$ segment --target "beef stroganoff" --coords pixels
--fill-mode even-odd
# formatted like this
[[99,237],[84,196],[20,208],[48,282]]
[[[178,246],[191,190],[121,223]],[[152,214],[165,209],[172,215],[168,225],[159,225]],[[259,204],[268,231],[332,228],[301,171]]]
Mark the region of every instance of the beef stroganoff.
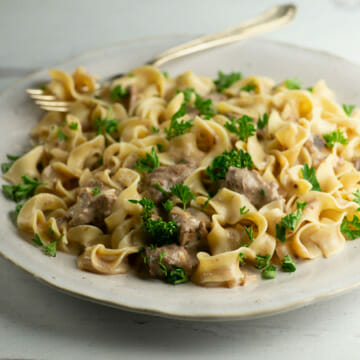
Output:
[[203,286],[241,286],[254,277],[248,274],[255,270],[265,279],[274,279],[278,272],[295,272],[297,259],[312,259],[331,256],[342,249],[346,241],[360,237],[360,220],[357,215],[360,202],[360,111],[349,105],[339,105],[330,89],[321,80],[311,88],[303,88],[297,79],[288,79],[279,84],[268,78],[255,76],[244,78],[241,73],[219,73],[216,80],[189,71],[173,79],[150,65],[135,69],[106,87],[99,88],[94,76],[79,67],[71,76],[59,70],[50,70],[52,81],[45,86],[45,90],[59,99],[72,102],[68,113],[48,112],[31,131],[32,149],[21,157],[8,155],[10,162],[2,164],[5,179],[13,185],[3,185],[3,194],[16,202],[17,224],[20,229],[33,234],[33,243],[48,255],[55,256],[57,250],[78,255],[77,263],[80,269],[103,274],[119,274],[134,270],[142,277],[159,278],[171,284],[179,284],[190,281]]

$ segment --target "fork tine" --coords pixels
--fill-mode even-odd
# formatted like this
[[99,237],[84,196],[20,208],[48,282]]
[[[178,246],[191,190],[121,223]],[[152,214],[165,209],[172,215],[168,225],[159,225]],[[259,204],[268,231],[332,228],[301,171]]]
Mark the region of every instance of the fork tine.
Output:
[[40,108],[47,111],[60,112],[67,112],[69,111],[69,107],[56,107],[40,105]]
[[56,100],[56,97],[53,95],[41,95],[31,94],[30,97],[35,100]]
[[26,89],[26,92],[29,94],[43,94],[44,92],[43,90],[39,89]]
[[36,104],[42,106],[59,107],[69,107],[69,105],[73,102],[65,101],[56,101],[39,100],[35,101]]

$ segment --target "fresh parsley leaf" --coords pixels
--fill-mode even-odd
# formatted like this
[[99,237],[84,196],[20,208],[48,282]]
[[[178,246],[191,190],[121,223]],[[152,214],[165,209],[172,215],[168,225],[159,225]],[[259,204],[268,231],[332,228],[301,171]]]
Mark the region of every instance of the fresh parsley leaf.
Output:
[[305,207],[307,204],[307,202],[297,202],[297,210],[283,217],[281,221],[280,225],[286,229],[292,230],[293,231],[302,216],[302,211]]
[[61,234],[61,236],[55,241],[47,245],[43,248],[46,255],[53,257],[56,257],[57,245],[60,240],[61,240],[64,235],[65,234]]
[[288,89],[292,90],[296,90],[301,89],[301,83],[298,78],[293,78],[285,80],[285,85]]
[[348,142],[347,138],[344,135],[342,131],[338,129],[338,130],[332,132],[327,134],[323,135],[323,137],[326,142],[326,146],[330,148],[334,146],[336,142],[340,143],[341,144],[347,144]]
[[38,234],[36,232],[34,235],[34,239],[33,237],[32,240],[35,244],[39,246],[43,246],[43,244]]
[[72,130],[77,130],[78,128],[78,123],[76,122],[72,122],[69,124],[69,128]]
[[102,119],[99,117],[98,116],[95,120],[95,128],[97,132],[98,136],[99,135],[107,133],[111,136],[114,132],[118,132],[118,128],[119,122],[115,119]]
[[242,79],[242,74],[239,72],[234,72],[227,74],[223,73],[222,71],[218,71],[218,79],[214,80],[214,85],[215,83],[218,92],[222,92],[227,88],[237,81]]
[[158,157],[155,151],[155,147],[152,147],[151,154],[147,153],[145,157],[140,157],[135,163],[135,168],[139,171],[152,171],[160,166],[160,162]]
[[161,152],[163,149],[163,145],[161,144],[156,144],[156,146],[159,152]]
[[256,89],[256,85],[252,83],[248,83],[248,84],[241,88],[241,91],[252,92],[250,91],[255,91]]
[[203,210],[205,210],[211,200],[211,199],[209,196],[208,198],[205,202],[201,208]]
[[313,87],[308,87],[306,90],[312,93],[313,91]]
[[179,93],[183,93],[185,102],[189,102],[191,99],[191,94],[195,93],[195,90],[192,88],[188,88],[184,90],[177,90],[174,92]]
[[248,247],[251,245],[255,238],[254,237],[254,231],[252,226],[250,227],[244,226],[244,229],[248,236],[249,240],[250,241],[246,244],[245,244],[241,246]]
[[252,158],[248,153],[241,149],[239,150],[233,149],[229,152],[225,151],[219,156],[215,157],[211,165],[206,168],[206,173],[213,181],[217,181],[225,178],[228,170],[230,166],[239,168],[243,168],[248,167],[246,168],[252,169],[253,165]]
[[360,237],[360,220],[355,214],[350,222],[346,217],[344,218],[340,227],[341,232],[348,238],[346,239],[352,240],[356,239]]
[[1,164],[1,168],[3,173],[5,173],[9,170],[16,160],[20,158],[20,156],[14,156],[9,154],[5,155],[7,156],[8,160],[10,160],[10,162],[4,163]]
[[62,141],[68,141],[68,137],[63,131],[60,127],[58,130],[57,137],[59,139]]
[[196,94],[196,99],[194,104],[197,109],[199,110],[201,115],[203,115],[208,118],[213,117],[214,115],[213,103],[211,99],[203,99],[200,95]]
[[15,214],[16,218],[17,218],[21,210],[24,205],[25,204],[17,204],[15,208]]
[[276,268],[273,264],[269,264],[262,272],[262,278],[265,279],[274,279],[276,276]]
[[169,77],[169,76],[168,72],[165,72],[164,70],[163,74],[164,78],[168,79]]
[[145,230],[151,237],[152,241],[155,245],[160,246],[167,244],[175,243],[177,241],[178,229],[177,224],[173,221],[167,221],[169,222],[164,221],[160,218],[156,219],[149,218],[143,222],[142,226]]
[[163,206],[166,211],[169,212],[172,210],[175,205],[174,204],[169,198],[164,204],[163,202]]
[[193,121],[192,119],[187,121],[181,120],[180,123],[177,119],[186,115],[186,103],[182,104],[180,108],[172,117],[169,129],[164,129],[164,130],[167,135],[167,140],[170,140],[175,137],[182,135],[186,132],[192,127],[193,127]]
[[254,266],[258,269],[263,269],[267,267],[268,266],[272,256],[269,254],[267,255],[262,256],[260,255],[256,256],[255,260],[257,261],[257,264]]
[[282,263],[282,270],[286,272],[292,272],[296,271],[296,267],[294,262],[290,255],[287,255],[283,258]]
[[276,224],[276,236],[281,242],[285,242],[286,240],[286,228],[281,226],[280,224]]
[[111,90],[110,95],[110,96],[113,101],[117,101],[127,96],[129,93],[127,90],[122,87],[122,85],[117,85]]
[[141,214],[143,217],[143,219],[145,219],[151,216],[152,210],[154,209],[155,205],[153,201],[152,200],[145,197],[144,196],[141,200],[129,199],[129,202],[141,205],[143,209],[143,213]]
[[[360,190],[358,189],[353,193],[354,197],[353,202],[357,203],[360,206]],[[360,207],[356,210],[359,211],[360,209]]]
[[91,194],[95,196],[101,193],[101,191],[99,187],[100,186],[96,186],[92,189],[91,193],[93,193]]
[[317,180],[314,167],[309,167],[308,164],[304,164],[302,171],[303,178],[309,182],[312,186],[311,192],[312,191],[321,191],[321,189],[318,180]]
[[34,195],[36,188],[40,185],[45,184],[40,182],[35,178],[30,178],[29,176],[25,175],[23,177],[22,175],[23,184],[13,185],[3,185],[2,188],[3,194],[7,197],[16,202],[19,202],[30,197]]
[[252,118],[246,115],[244,115],[236,120],[234,119],[236,118],[230,118],[228,122],[224,125],[225,128],[232,133],[234,133],[237,135],[239,139],[243,141],[247,141],[247,138],[254,135],[256,131],[253,120]]
[[160,129],[155,127],[156,126],[152,126],[151,129],[153,133],[159,133],[160,131]]
[[240,262],[240,264],[243,264],[245,260],[243,260],[247,257],[246,256],[244,253],[240,252],[238,255]]
[[163,188],[159,183],[155,183],[155,187],[160,191],[166,196],[170,196],[171,194],[172,193],[168,191]]
[[194,198],[194,195],[188,186],[180,183],[181,184],[176,184],[170,187],[170,189],[171,193],[177,197],[182,201],[183,205],[183,209],[186,210],[186,208],[187,204],[191,202]]
[[164,274],[166,278],[168,274],[167,269],[162,263],[162,259],[168,254],[163,250],[160,254],[159,256],[158,263],[160,269]]
[[167,280],[168,283],[175,285],[188,282],[188,278],[185,271],[182,267],[174,266],[173,266],[172,270],[168,271]]
[[245,207],[247,206],[244,206],[240,208],[240,214],[243,215],[247,214],[250,210]]
[[52,225],[49,225],[48,230],[51,235],[54,235],[55,233],[51,226]]
[[267,126],[269,118],[269,115],[266,113],[264,113],[261,119],[261,116],[259,116],[257,124],[258,129],[262,130]]
[[103,157],[99,157],[97,161],[97,163],[100,167],[103,163]]
[[343,104],[342,106],[345,113],[349,116],[351,115],[355,107],[354,105],[347,105]]

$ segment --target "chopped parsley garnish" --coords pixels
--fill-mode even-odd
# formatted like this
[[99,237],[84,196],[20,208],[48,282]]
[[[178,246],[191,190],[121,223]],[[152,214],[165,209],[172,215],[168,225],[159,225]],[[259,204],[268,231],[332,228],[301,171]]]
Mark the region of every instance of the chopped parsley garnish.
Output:
[[152,211],[155,206],[154,202],[150,199],[145,197],[140,200],[129,199],[129,202],[136,204],[140,204],[143,208],[143,212],[140,214],[143,220],[142,227],[150,236],[152,239],[152,244],[159,246],[176,242],[177,241],[178,229],[176,223],[173,221],[163,221],[160,217],[155,219],[151,218]]
[[120,100],[121,99],[127,96],[129,93],[127,90],[122,87],[122,85],[117,85],[111,90],[110,95],[111,99],[114,101]]
[[33,237],[32,240],[35,244],[39,246],[43,246],[43,244],[38,234],[36,232],[34,235],[34,239]]
[[211,199],[209,196],[208,198],[205,202],[201,208],[203,210],[205,210],[211,200]]
[[312,93],[313,91],[313,87],[308,87],[306,90]]
[[103,163],[103,157],[99,157],[97,161],[97,163],[100,167]]
[[285,85],[288,89],[293,90],[297,90],[301,89],[301,82],[296,78],[291,78],[293,79],[289,79],[285,80]]
[[62,141],[68,141],[68,137],[63,131],[60,127],[58,130],[57,137],[59,139]]
[[348,142],[348,141],[346,137],[344,135],[342,131],[338,129],[338,130],[332,132],[327,134],[323,135],[324,140],[326,141],[326,146],[330,148],[334,146],[336,144],[334,143],[347,144]]
[[272,256],[269,254],[267,255],[262,256],[260,255],[256,256],[255,261],[256,259],[257,263],[255,266],[258,269],[263,269],[267,267],[268,267],[269,264]]
[[355,107],[354,105],[347,105],[343,104],[342,106],[345,113],[349,116],[351,115]]
[[243,141],[247,141],[247,138],[254,135],[256,131],[254,124],[254,122],[252,118],[246,115],[244,115],[236,120],[234,119],[236,118],[230,118],[228,122],[224,125],[225,128],[232,133],[235,133],[238,137],[239,139]]
[[96,186],[92,189],[91,193],[95,196],[101,193],[101,191],[99,187],[100,186]]
[[18,204],[17,206],[16,204],[15,210],[15,214],[16,218],[17,218],[21,210],[24,205],[25,204]]
[[269,264],[262,272],[262,278],[265,279],[274,279],[276,276],[276,268],[273,264]]
[[309,182],[312,186],[311,191],[321,191],[321,189],[318,180],[317,180],[314,167],[309,167],[308,164],[304,164],[302,171],[303,178]]
[[183,93],[185,102],[189,102],[191,99],[191,94],[194,93],[195,95],[195,90],[192,88],[187,88],[184,90],[175,90],[176,93]]
[[9,154],[5,155],[7,156],[8,160],[10,160],[10,162],[2,163],[1,166],[2,172],[5,173],[9,170],[16,160],[20,158],[20,156],[14,156]]
[[245,260],[243,260],[247,257],[246,256],[244,253],[240,252],[238,255],[239,261],[240,259],[240,264],[243,264]]
[[237,81],[242,79],[242,74],[239,72],[234,72],[227,74],[223,73],[222,71],[218,71],[218,79],[214,80],[214,83],[218,92],[222,92],[227,88]]
[[166,211],[169,212],[172,210],[175,205],[174,204],[169,198],[164,204],[163,202],[163,206]]
[[153,133],[159,133],[160,131],[160,129],[155,127],[156,126],[152,126],[151,129]]
[[296,267],[294,262],[290,255],[286,255],[283,259],[282,261],[282,265],[281,267],[283,271],[288,272],[292,272],[296,271]]
[[78,123],[76,122],[72,122],[69,124],[69,128],[72,130],[77,130],[78,128]]
[[34,238],[32,238],[32,241],[37,245],[44,248],[43,249],[45,254],[52,257],[56,257],[56,253],[57,247],[58,242],[63,238],[64,234],[60,234],[62,235],[55,241],[45,246],[44,246],[42,241],[41,241],[40,237],[36,232],[34,235]]
[[258,129],[262,130],[267,126],[269,118],[269,115],[266,113],[264,113],[261,119],[261,116],[259,116],[257,124]]
[[170,140],[175,137],[182,135],[186,132],[192,127],[193,127],[193,121],[192,119],[187,121],[181,120],[180,123],[177,119],[186,115],[186,103],[182,104],[179,110],[172,116],[170,125],[169,129],[164,129],[164,130],[167,135],[167,140]]
[[183,209],[186,210],[186,208],[187,204],[191,202],[194,198],[194,195],[188,186],[180,183],[181,184],[176,184],[170,187],[170,189],[171,193],[177,197],[182,201],[183,205]]
[[280,224],[276,224],[276,236],[281,242],[285,242],[286,238],[286,229],[293,231],[294,230],[303,214],[302,215],[302,210],[306,207],[307,203],[308,202],[298,202],[296,203],[297,207],[297,210],[287,215],[282,218]]
[[10,199],[16,202],[19,202],[30,197],[34,195],[35,191],[38,186],[44,184],[40,182],[35,178],[31,178],[26,175],[22,175],[22,179],[24,183],[23,184],[13,185],[3,185],[2,188],[3,194]]
[[48,230],[51,235],[54,235],[55,233],[51,226],[52,225],[49,225]]
[[172,193],[168,191],[163,188],[159,183],[155,183],[155,187],[160,191],[166,196],[170,196],[171,194]]
[[247,214],[250,210],[245,207],[247,206],[244,206],[240,208],[240,214],[243,215]]
[[156,146],[159,152],[160,150],[160,153],[163,149],[163,145],[161,144],[156,144]]
[[352,220],[350,221],[345,217],[342,222],[341,226],[340,227],[341,232],[348,238],[346,239],[352,240],[356,239],[360,237],[360,219],[355,215],[354,215]]
[[255,91],[256,89],[256,85],[252,83],[248,83],[248,84],[241,88],[241,91],[252,92],[250,91]]
[[155,147],[152,147],[151,154],[147,153],[145,157],[140,157],[135,163],[135,168],[139,171],[152,171],[160,166],[160,162],[158,157],[155,151]]
[[114,134],[113,133],[118,131],[117,126],[118,128],[119,122],[115,119],[102,119],[99,117],[98,116],[95,120],[95,128],[97,132],[98,136],[99,135],[107,133],[110,135]]
[[252,169],[253,165],[252,158],[248,153],[241,149],[239,150],[233,149],[229,152],[225,151],[219,156],[215,157],[211,165],[206,168],[206,173],[213,181],[217,181],[225,178],[228,170],[231,166],[239,168],[243,168],[248,167],[246,168]]
[[204,99],[199,95],[196,92],[196,99],[194,104],[197,109],[199,110],[201,115],[203,115],[208,118],[209,118],[215,115],[214,114],[213,103],[211,99]]
[[163,72],[163,74],[164,78],[168,79],[169,77],[169,76],[168,72]]
[[[360,206],[360,191],[358,188],[353,194],[354,196],[353,202],[354,202]],[[360,209],[360,207],[356,210],[359,211]]]
[[182,267],[174,266],[173,265],[172,270],[168,271],[167,278],[167,282],[171,284],[175,285],[188,282],[188,278],[185,271]]
[[162,260],[167,254],[164,250],[162,251],[161,252],[159,256],[158,263],[160,269],[164,274],[166,278],[168,273],[167,270],[167,269],[163,263],[162,265]]
[[242,246],[247,247],[249,247],[253,242],[255,238],[254,237],[254,231],[252,226],[250,227],[248,227],[244,226],[244,229],[247,235],[248,235],[249,241],[247,244],[242,245]]

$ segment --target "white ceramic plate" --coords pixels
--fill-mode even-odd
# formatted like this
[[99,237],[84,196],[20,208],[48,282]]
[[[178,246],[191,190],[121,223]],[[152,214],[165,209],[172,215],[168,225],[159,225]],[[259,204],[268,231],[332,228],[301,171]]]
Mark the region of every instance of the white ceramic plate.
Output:
[[[172,286],[156,280],[141,280],[130,274],[113,276],[104,276],[83,272],[77,269],[74,257],[60,253],[54,258],[47,257],[36,247],[24,240],[24,235],[18,231],[7,214],[16,206],[0,195],[0,207],[4,215],[0,219],[0,253],[20,267],[46,283],[74,295],[119,308],[171,317],[199,319],[242,319],[263,316],[303,306],[350,289],[360,284],[360,250],[358,241],[347,242],[344,251],[329,259],[302,262],[295,273],[291,274],[278,272],[276,280],[260,280],[255,284],[231,289],[198,287],[191,284]],[[245,76],[253,74],[268,76],[278,81],[291,77],[299,77],[305,86],[311,86],[317,79],[325,79],[330,87],[336,91],[339,101],[348,104],[360,104],[360,94],[358,88],[360,81],[360,67],[340,58],[320,52],[300,48],[285,44],[261,40],[251,40],[193,56],[174,62],[164,67],[172,76],[191,69],[197,73],[215,76],[217,71],[241,71]],[[189,40],[189,36],[172,36],[124,43],[79,55],[55,67],[71,72],[81,64],[92,73],[104,77],[139,66],[158,53],[176,44]],[[0,136],[0,159],[4,159],[6,153],[17,154],[22,152],[29,140],[28,133],[41,116],[41,111],[36,109],[25,93],[25,89],[48,80],[48,74],[45,70],[27,77],[4,92],[0,97],[0,110],[2,126]]]

